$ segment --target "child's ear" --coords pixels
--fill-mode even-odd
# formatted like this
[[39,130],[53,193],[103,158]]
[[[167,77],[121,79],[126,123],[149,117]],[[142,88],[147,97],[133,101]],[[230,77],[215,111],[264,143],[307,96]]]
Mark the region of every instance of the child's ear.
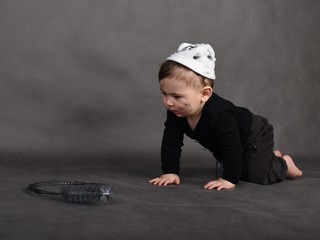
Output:
[[210,86],[206,86],[202,89],[201,94],[202,94],[201,99],[202,102],[206,102],[211,96],[213,94],[213,90]]

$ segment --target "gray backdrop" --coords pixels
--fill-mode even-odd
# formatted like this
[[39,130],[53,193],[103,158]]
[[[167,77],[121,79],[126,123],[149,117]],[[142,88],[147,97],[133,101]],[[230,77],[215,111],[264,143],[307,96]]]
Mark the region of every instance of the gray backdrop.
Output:
[[319,24],[320,0],[208,0],[204,1],[160,0],[122,0],[118,1],[78,0],[0,0],[0,151],[5,152],[60,154],[71,153],[101,154],[114,151],[133,152],[137,151],[159,152],[165,114],[158,88],[157,73],[159,64],[183,42],[198,43],[210,43],[217,52],[215,92],[239,105],[247,107],[256,113],[266,116],[275,127],[276,146],[284,151],[299,155],[319,154],[319,111],[320,37]]

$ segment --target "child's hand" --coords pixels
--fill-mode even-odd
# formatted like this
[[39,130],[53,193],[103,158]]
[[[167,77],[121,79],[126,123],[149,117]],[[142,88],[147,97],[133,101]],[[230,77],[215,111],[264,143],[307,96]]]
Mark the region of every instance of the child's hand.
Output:
[[164,174],[158,178],[153,179],[149,181],[151,183],[155,185],[162,186],[167,186],[169,184],[174,184],[172,183],[179,185],[180,183],[180,179],[178,175],[174,174]]
[[216,189],[219,191],[223,189],[231,189],[235,188],[236,185],[222,178],[220,178],[217,180],[211,181],[204,185],[204,188],[209,190]]

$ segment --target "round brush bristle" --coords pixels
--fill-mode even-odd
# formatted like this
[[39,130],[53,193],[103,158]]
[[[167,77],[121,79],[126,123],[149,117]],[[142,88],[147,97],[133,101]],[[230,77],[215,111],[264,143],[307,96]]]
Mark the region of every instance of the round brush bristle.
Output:
[[112,187],[108,185],[104,184],[90,183],[86,183],[88,184],[78,185],[67,185],[62,187],[61,192],[62,197],[65,201],[75,203],[104,203],[108,201],[109,200],[109,196],[112,189]]

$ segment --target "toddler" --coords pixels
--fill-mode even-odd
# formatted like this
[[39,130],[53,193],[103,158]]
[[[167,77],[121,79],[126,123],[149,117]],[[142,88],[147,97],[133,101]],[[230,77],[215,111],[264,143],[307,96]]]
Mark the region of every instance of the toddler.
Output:
[[207,149],[212,152],[217,161],[218,173],[215,179],[210,181],[203,186],[207,189],[233,189],[240,180],[261,184],[272,184],[281,181],[286,178],[295,178],[301,176],[302,172],[298,169],[291,157],[287,155],[282,155],[280,151],[274,150],[273,129],[266,118],[251,113],[248,109],[236,106],[229,101],[217,95],[213,91],[215,76],[215,52],[209,44],[194,44],[182,43],[176,52],[171,55],[160,67],[159,76],[160,89],[163,95],[163,103],[167,110],[167,117],[161,147],[162,175],[149,181],[150,183],[160,186],[166,186],[170,184],[180,184],[179,172],[181,151],[184,135],[194,139]]

